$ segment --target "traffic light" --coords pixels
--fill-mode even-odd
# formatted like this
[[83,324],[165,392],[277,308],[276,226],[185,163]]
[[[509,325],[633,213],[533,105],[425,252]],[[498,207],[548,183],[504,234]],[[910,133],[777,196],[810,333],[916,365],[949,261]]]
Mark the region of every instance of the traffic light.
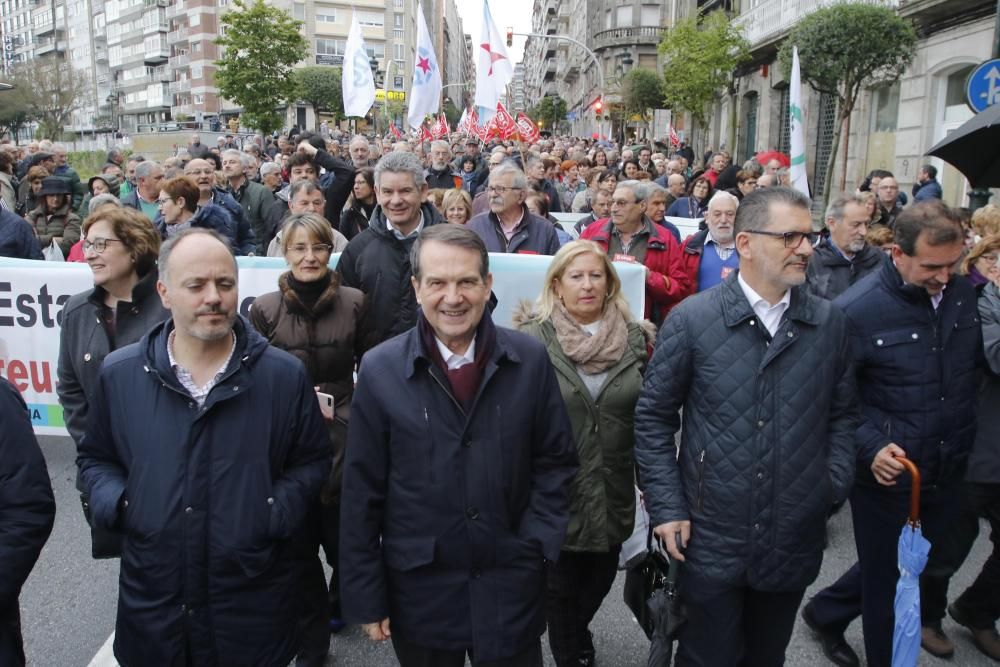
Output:
[[596,117],[600,119],[603,109],[603,101],[599,98],[594,104],[594,109]]
[[513,28],[508,28],[506,34],[506,44],[508,47],[512,47],[513,32]]

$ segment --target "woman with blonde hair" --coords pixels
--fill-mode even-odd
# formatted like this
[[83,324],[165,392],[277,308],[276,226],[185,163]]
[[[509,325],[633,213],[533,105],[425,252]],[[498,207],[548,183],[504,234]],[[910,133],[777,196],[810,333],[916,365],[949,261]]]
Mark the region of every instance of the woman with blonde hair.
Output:
[[1000,207],[993,204],[988,204],[976,210],[972,215],[971,224],[977,236],[976,240],[977,242],[983,238],[1000,233]]
[[635,510],[633,436],[633,416],[655,331],[650,323],[634,321],[613,264],[597,244],[582,239],[565,244],[553,258],[534,312],[524,303],[515,315],[515,326],[540,340],[547,348],[573,428],[580,467],[572,485],[569,529],[558,562],[548,564],[546,611],[550,646],[557,666],[594,664],[594,648],[589,625],[615,580],[621,544],[631,535]]
[[449,223],[463,225],[467,223],[472,216],[472,200],[468,192],[463,189],[450,189],[445,192],[442,201],[442,212],[446,221]]
[[992,281],[991,275],[998,264],[998,257],[1000,257],[1000,234],[995,233],[981,239],[963,259],[960,265],[960,273],[966,276],[973,285],[978,288]]

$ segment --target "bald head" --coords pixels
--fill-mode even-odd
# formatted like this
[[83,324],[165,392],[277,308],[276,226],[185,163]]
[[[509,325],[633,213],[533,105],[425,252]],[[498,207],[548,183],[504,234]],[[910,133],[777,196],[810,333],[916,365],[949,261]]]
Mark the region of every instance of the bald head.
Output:
[[668,176],[667,181],[667,190],[676,198],[680,198],[684,196],[685,192],[686,180],[682,175],[675,173]]

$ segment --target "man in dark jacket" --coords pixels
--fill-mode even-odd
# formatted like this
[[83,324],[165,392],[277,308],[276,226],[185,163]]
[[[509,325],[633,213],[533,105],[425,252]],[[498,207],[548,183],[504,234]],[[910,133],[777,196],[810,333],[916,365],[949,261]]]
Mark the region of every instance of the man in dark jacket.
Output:
[[866,275],[878,269],[885,260],[885,255],[879,250],[868,245],[865,240],[868,229],[869,219],[864,201],[851,192],[837,195],[830,203],[826,212],[826,224],[830,235],[816,246],[807,271],[807,282],[812,292],[821,298],[833,300]]
[[55,163],[55,168],[52,172],[54,176],[61,178],[70,184],[71,192],[71,210],[78,211],[81,203],[86,192],[86,188],[82,183],[79,174],[68,164],[67,159],[68,154],[66,146],[57,142],[52,148],[53,156]]
[[[812,296],[803,285],[813,237],[808,199],[793,189],[779,187],[753,193],[740,205],[735,223],[739,268],[714,289],[691,296],[672,310],[660,333],[635,413],[636,457],[651,523],[673,557],[685,561],[680,586],[688,616],[679,636],[678,665],[782,665],[799,603],[821,568],[827,512],[850,490],[854,469],[853,434],[857,426],[857,399],[846,318],[828,302]],[[684,423],[679,450],[675,441],[683,409]]]
[[939,627],[945,614],[949,580],[965,561],[979,533],[981,516],[989,521],[992,532],[992,550],[975,581],[946,609],[953,620],[968,629],[977,648],[995,661],[1000,661],[1000,641],[995,624],[1000,615],[1000,514],[1000,450],[995,442],[1000,422],[1000,290],[995,280],[983,287],[977,302],[982,323],[984,349],[989,371],[981,386],[978,398],[978,426],[961,493],[961,512],[946,533],[946,538],[933,545],[928,563],[921,579],[921,617]]
[[454,189],[456,185],[456,177],[460,177],[452,169],[450,164],[451,152],[448,142],[442,140],[438,140],[431,143],[430,152],[431,165],[425,173],[429,189]]
[[[963,277],[951,274],[962,254],[964,234],[956,214],[939,202],[920,202],[905,210],[895,221],[895,241],[891,261],[850,288],[833,303],[848,317],[864,418],[854,437],[857,461],[857,482],[850,497],[859,562],[834,584],[817,594],[802,611],[805,622],[818,634],[825,653],[838,665],[858,665],[859,659],[842,635],[855,617],[862,615],[867,662],[874,667],[889,666],[892,658],[894,592],[898,575],[896,548],[899,532],[907,519],[911,480],[895,457],[906,456],[918,466],[922,480],[920,516],[924,535],[933,545],[939,542],[956,515],[959,489],[976,432],[975,406],[983,354],[982,337],[974,287]],[[936,655],[944,657],[954,650],[937,621],[923,618],[923,646]]]
[[257,249],[257,245],[253,230],[239,203],[223,190],[215,185],[215,171],[212,163],[203,159],[194,159],[185,166],[184,173],[193,179],[198,187],[200,195],[198,206],[203,208],[210,204],[220,208],[230,217],[235,234],[236,243],[234,249],[238,255],[254,255]]
[[205,159],[211,151],[209,147],[201,143],[201,139],[200,135],[196,133],[191,135],[186,151],[190,156],[191,159]]
[[0,589],[0,665],[15,667],[26,664],[22,640],[18,598],[21,590],[52,530],[56,508],[52,489],[44,458],[35,438],[24,401],[17,389],[4,378],[0,378],[0,499]]
[[37,238],[31,225],[24,219],[4,207],[0,207],[0,257],[40,260],[44,260]]
[[918,175],[917,182],[912,186],[913,202],[938,199],[942,199],[943,195],[942,189],[940,183],[936,180],[937,168],[932,165],[928,164],[921,167]]
[[155,221],[159,213],[157,201],[160,193],[160,185],[164,178],[164,171],[158,163],[144,160],[135,165],[134,175],[136,180],[136,188],[121,198],[122,206],[138,210],[151,220]]
[[894,177],[890,175],[882,178],[876,187],[876,194],[879,211],[879,217],[874,224],[879,225],[883,225],[893,230],[896,220],[903,210],[899,198],[899,189],[898,184]]
[[545,194],[549,201],[549,209],[550,213],[557,213],[562,212],[561,199],[553,183],[545,177],[545,163],[539,158],[529,158],[524,167],[524,172],[533,185],[537,184],[538,189]]
[[[289,172],[289,185],[276,193],[269,224],[272,235],[277,233],[288,214],[288,205],[290,186],[297,181],[308,178],[323,186],[325,201],[324,216],[334,228],[338,225],[343,208],[353,188],[355,170],[352,164],[332,155],[323,149],[319,148],[311,140],[300,142],[297,152],[293,154],[288,164]],[[320,167],[327,172],[321,180],[319,172]],[[322,139],[317,136],[316,143],[322,143]]]
[[245,170],[252,158],[236,150],[226,150],[222,156],[223,173],[228,182],[228,194],[239,204],[245,217],[253,229],[256,247],[255,254],[264,257],[271,235],[268,226],[275,197],[266,186],[253,182],[246,177]]
[[361,289],[368,297],[373,333],[372,343],[377,344],[412,328],[417,322],[417,305],[411,281],[410,251],[418,235],[424,228],[445,222],[436,208],[424,201],[428,190],[422,165],[416,155],[406,152],[394,151],[380,159],[375,169],[375,187],[378,204],[373,212],[369,228],[352,238],[336,265],[345,286]]
[[238,315],[237,266],[229,244],[213,232],[189,228],[166,242],[160,251],[158,292],[173,318],[156,326],[138,342],[109,354],[101,370],[78,459],[83,485],[88,492],[94,525],[124,533],[114,653],[121,665],[181,664],[287,665],[296,652],[295,632],[304,559],[300,534],[308,506],[316,501],[331,464],[328,437],[314,392],[301,361],[271,346]]
[[509,161],[491,169],[487,194],[489,200],[490,212],[476,215],[466,225],[480,236],[490,252],[553,255],[559,250],[559,243],[555,228],[548,220],[530,213],[524,203],[527,193],[528,184],[525,173]]
[[533,667],[543,664],[539,638],[544,630],[545,560],[557,560],[569,521],[569,487],[577,467],[572,432],[554,373],[542,344],[526,335],[494,326],[486,308],[492,284],[487,251],[480,239],[464,227],[444,224],[424,230],[412,249],[413,279],[421,308],[416,327],[368,352],[362,364],[354,399],[345,464],[341,522],[341,587],[346,619],[362,624],[372,640],[391,639],[401,666],[463,666],[468,652],[474,666],[482,664]]

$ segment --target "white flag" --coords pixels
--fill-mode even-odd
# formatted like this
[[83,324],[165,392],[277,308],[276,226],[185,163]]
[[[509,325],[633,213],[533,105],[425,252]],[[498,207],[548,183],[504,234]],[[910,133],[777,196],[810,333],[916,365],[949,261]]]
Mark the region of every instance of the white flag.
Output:
[[484,109],[481,113],[495,114],[496,106],[513,76],[513,68],[500,33],[491,16],[488,0],[483,0],[483,21],[478,48],[475,105]]
[[342,72],[342,91],[345,116],[364,117],[375,103],[375,89],[374,78],[370,67],[368,55],[366,51],[360,26],[358,22],[356,13],[354,13],[344,55],[344,60]]
[[407,119],[410,126],[421,126],[426,115],[436,115],[440,108],[440,97],[442,86],[442,81],[433,46],[427,27],[421,5],[417,4],[417,36],[413,77]]
[[810,196],[806,167],[805,140],[802,107],[802,98],[800,68],[797,47],[793,47],[793,60],[791,73],[789,103],[790,137],[790,172],[791,186],[806,195]]

